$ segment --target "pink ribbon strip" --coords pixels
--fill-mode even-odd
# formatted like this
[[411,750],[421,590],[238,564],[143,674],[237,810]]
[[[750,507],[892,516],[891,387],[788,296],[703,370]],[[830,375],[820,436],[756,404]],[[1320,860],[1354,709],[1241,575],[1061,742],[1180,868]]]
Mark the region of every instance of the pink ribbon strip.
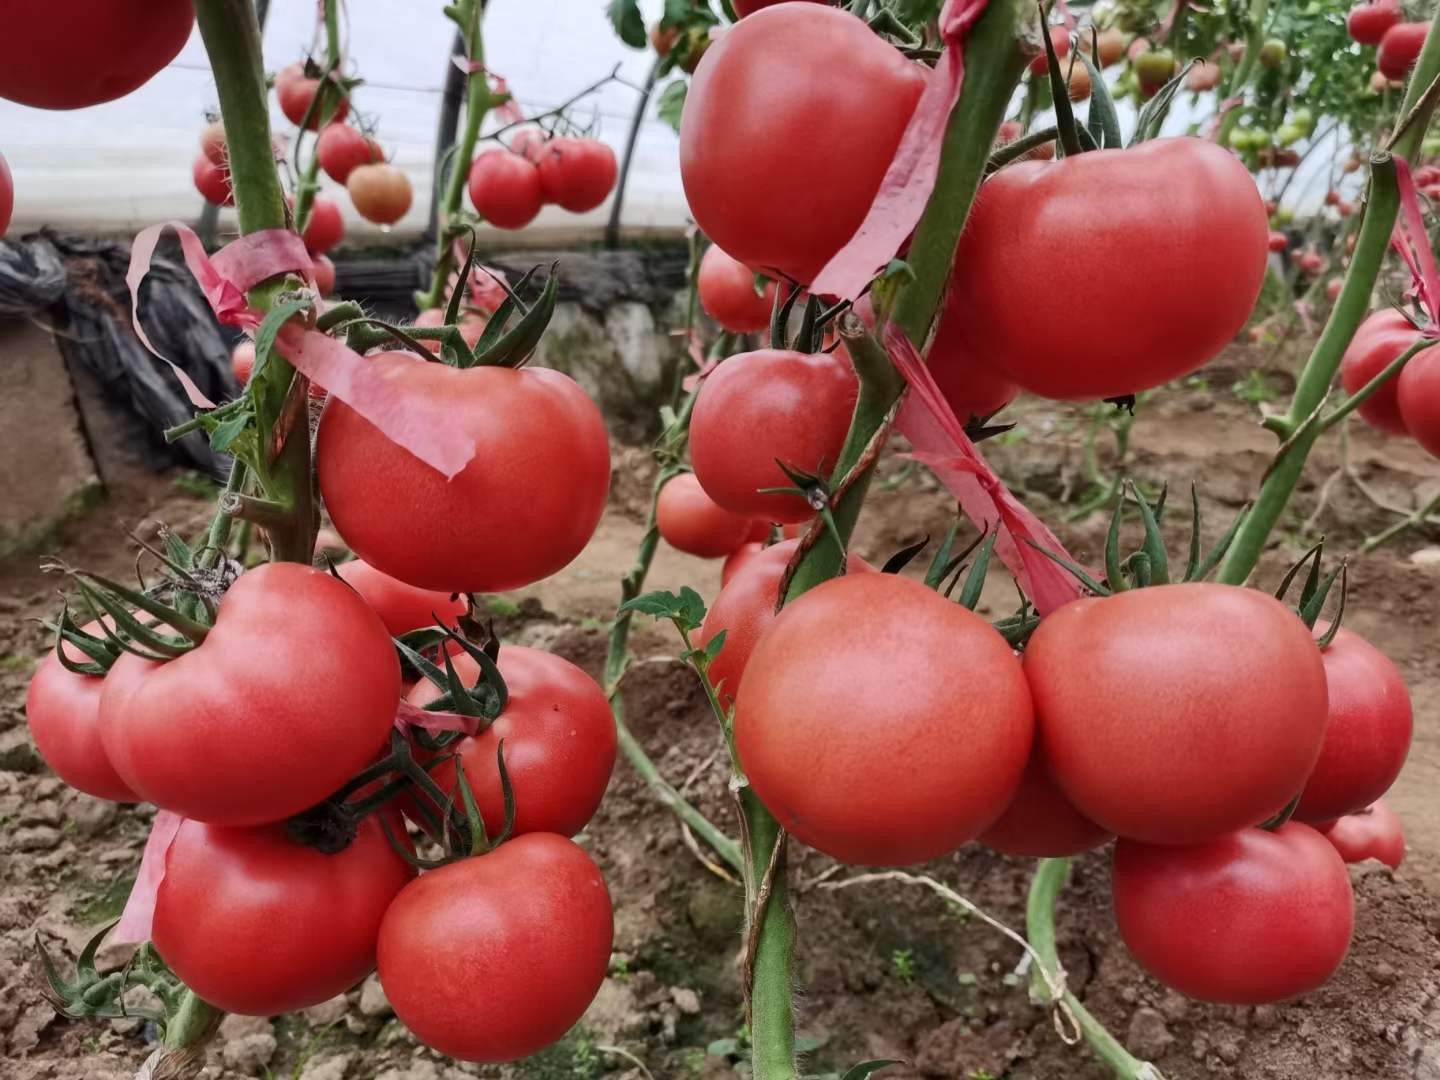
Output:
[[1429,240],[1412,173],[1408,161],[1396,156],[1397,184],[1400,200],[1400,210],[1390,242],[1411,271],[1413,292],[1431,321],[1422,332],[1429,337],[1440,337],[1440,319],[1437,315],[1437,306],[1440,302],[1440,276]]
[[467,716],[451,712],[428,711],[401,699],[395,718],[395,727],[406,735],[411,729],[420,728],[432,734],[455,731],[473,736],[479,731],[484,717]]
[[150,940],[159,886],[164,878],[166,858],[170,847],[185,819],[175,812],[161,809],[156,812],[145,847],[135,883],[128,898],[120,919],[112,931],[110,940],[115,943],[138,943]]
[[855,300],[876,273],[894,256],[920,219],[936,183],[945,127],[962,91],[964,76],[963,39],[987,8],[988,0],[947,0],[939,22],[945,49],[917,104],[890,165],[864,221],[842,249],[834,255],[811,284],[812,294]]
[[912,457],[927,465],[957,499],[966,517],[982,531],[999,526],[995,550],[1042,616],[1083,595],[1080,585],[1073,576],[1026,541],[1075,563],[1053,532],[1012,494],[970,440],[910,340],[893,323],[885,327],[884,344],[891,359],[911,388],[899,415],[896,427],[914,446]]

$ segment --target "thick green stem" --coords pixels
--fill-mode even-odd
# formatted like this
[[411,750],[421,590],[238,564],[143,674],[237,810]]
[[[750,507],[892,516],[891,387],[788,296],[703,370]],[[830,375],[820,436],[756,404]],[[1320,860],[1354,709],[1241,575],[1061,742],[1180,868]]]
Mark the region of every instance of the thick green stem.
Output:
[[[1027,937],[1039,960],[1039,968],[1031,973],[1031,993],[1042,1001],[1051,1002],[1050,986],[1064,973],[1058,955],[1054,917],[1056,901],[1067,880],[1070,868],[1070,859],[1041,859],[1032,882],[1027,903]],[[1074,994],[1067,990],[1063,994],[1064,1008],[1074,1019],[1087,1043],[1098,1058],[1110,1067],[1121,1080],[1163,1080],[1153,1065],[1135,1058],[1088,1011]]]
[[460,12],[461,32],[472,68],[467,77],[466,116],[461,138],[454,150],[437,219],[435,264],[430,289],[416,297],[417,305],[422,309],[445,306],[448,277],[454,268],[453,243],[456,237],[455,219],[461,209],[470,167],[483,122],[493,102],[484,65],[483,6],[479,0],[459,0],[454,7]]
[[178,1049],[193,1046],[209,1038],[218,1025],[222,1012],[206,1002],[192,991],[186,989],[177,1009],[165,1026],[163,1045],[169,1049]]
[[[197,21],[213,71],[224,124],[241,234],[286,227],[286,205],[274,159],[259,29],[251,0],[196,0]],[[266,478],[266,496],[287,508],[285,524],[267,531],[275,559],[308,563],[312,557],[315,528],[308,425],[304,416],[295,417],[293,405],[288,418],[277,422],[290,424],[284,444]],[[285,418],[291,379],[280,377],[263,380],[256,392],[265,398],[256,402],[261,447],[275,445],[275,423],[267,423],[265,418]],[[262,313],[269,311],[283,285],[283,279],[272,279],[253,288],[249,296],[250,305]],[[271,354],[270,371],[288,374],[292,370],[278,354]]]
[[[1351,264],[1340,293],[1323,330],[1297,380],[1295,394],[1281,427],[1297,434],[1283,446],[1220,569],[1219,582],[1242,585],[1257,565],[1273,528],[1279,520],[1302,473],[1309,451],[1323,430],[1320,424],[1303,425],[1321,407],[1330,389],[1344,353],[1369,308],[1371,296],[1391,238],[1399,208],[1399,197],[1393,160],[1388,155],[1373,160],[1370,191]],[[1406,117],[1416,110],[1426,89],[1440,73],[1440,12],[1438,10],[1398,115]],[[1430,101],[1396,143],[1393,154],[1413,159],[1419,150],[1434,104]]]
[[[1018,29],[1032,11],[1025,0],[994,0],[966,41],[966,76],[961,97],[947,125],[935,191],[921,219],[907,258],[914,275],[899,297],[892,318],[910,339],[923,347],[942,304],[958,241],[1004,114],[1026,63],[1017,45]],[[750,994],[753,1075],[759,1080],[792,1080],[796,1075],[793,1004],[793,927],[789,907],[784,849],[776,850],[782,833],[775,819],[748,787],[740,792],[749,857],[746,886],[752,901],[767,881],[770,894],[749,937],[753,945]],[[863,338],[850,350],[861,379],[861,393],[847,440],[832,478],[835,482],[849,474],[879,432],[904,386],[886,360],[868,354]],[[843,556],[841,543],[826,531],[795,572],[785,599],[790,600],[839,572]],[[869,471],[831,507],[840,541],[847,544],[868,489]]]
[[[323,128],[325,121],[335,113],[341,99],[331,76],[340,71],[343,62],[337,0],[324,0],[324,19],[326,31],[327,55],[319,89],[310,110],[318,110],[322,118],[316,129]],[[296,231],[303,234],[309,223],[319,185],[318,181],[320,164],[316,145],[312,147],[311,156],[297,186],[294,225]],[[308,128],[303,123],[295,141],[297,163],[299,158],[299,150]]]

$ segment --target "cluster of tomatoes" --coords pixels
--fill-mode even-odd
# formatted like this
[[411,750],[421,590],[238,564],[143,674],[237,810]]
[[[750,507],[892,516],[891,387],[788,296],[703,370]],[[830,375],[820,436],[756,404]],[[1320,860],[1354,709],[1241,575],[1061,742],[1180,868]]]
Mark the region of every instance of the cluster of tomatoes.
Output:
[[[313,150],[323,171],[335,182],[345,186],[356,212],[368,221],[387,226],[397,222],[409,211],[413,197],[411,182],[403,171],[387,161],[379,143],[369,134],[346,122],[350,109],[347,89],[332,75],[329,79],[330,88],[319,102],[323,80],[304,63],[295,63],[281,70],[274,79],[276,98],[285,117],[304,131],[319,132]],[[226,207],[235,201],[228,166],[228,151],[223,123],[216,119],[201,134],[201,150],[192,167],[196,189],[209,202]],[[314,258],[316,278],[324,296],[334,289],[334,268],[325,254],[339,244],[345,235],[341,208],[332,200],[316,194],[302,238]]]
[[[1357,407],[1359,414],[1378,430],[1391,435],[1408,435],[1433,455],[1440,456],[1440,355],[1426,347],[1407,362],[1397,377],[1391,377]],[[1340,373],[1342,386],[1350,395],[1358,392],[1409,349],[1426,339],[1407,316],[1395,309],[1387,309],[1370,315],[1357,330],[1341,361]]]
[[572,213],[584,213],[601,206],[615,186],[619,170],[614,153],[608,145],[594,138],[564,136],[552,137],[539,127],[526,127],[517,132],[509,146],[492,147],[479,154],[471,164],[467,187],[472,205],[487,222],[501,229],[519,229],[530,223],[546,203],[555,204]]
[[1347,29],[1352,39],[1360,44],[1377,46],[1377,78],[1387,83],[1404,79],[1419,57],[1428,33],[1429,24],[1425,22],[1406,22],[1400,0],[1371,0],[1353,7],[1347,17]]
[[[1069,856],[1114,841],[1114,900],[1121,935],[1146,967],[1168,984],[1202,999],[1239,1003],[1277,1000],[1318,986],[1341,962],[1351,937],[1354,898],[1339,847],[1355,855],[1353,835],[1394,819],[1375,805],[1401,769],[1410,741],[1410,701],[1393,663],[1346,629],[1323,641],[1281,602],[1251,589],[1200,583],[1160,585],[1074,601],[1045,617],[1020,655],[989,623],[917,582],[849,560],[848,572],[776,610],[795,539],[764,547],[754,523],[804,523],[816,514],[795,476],[831,476],[859,389],[843,348],[815,354],[770,348],[730,357],[704,377],[690,424],[691,473],[670,480],[656,505],[660,532],[676,548],[709,557],[731,554],[726,581],[705,619],[700,645],[725,637],[707,673],[733,717],[736,750],[750,786],[794,837],[846,863],[900,865],[936,858],[976,839],[1006,854]],[[1267,209],[1244,165],[1213,142],[1176,138],[1003,167],[983,183],[963,235],[927,363],[958,416],[988,416],[1022,389],[1060,400],[1120,397],[1198,369],[1240,331],[1260,290],[1269,239]],[[746,17],[711,47],[698,67],[681,124],[682,176],[696,222],[719,245],[703,257],[698,291],[704,308],[725,328],[748,333],[766,326],[776,279],[806,286],[860,225],[925,83],[926,73],[849,13],[814,4],[783,4]],[[764,140],[728,122],[737,109],[768,118]],[[1112,330],[1102,337],[1070,332],[1074,311]],[[779,150],[802,133],[816,156],[801,161]],[[736,175],[769,198],[733,199]],[[1164,242],[1134,244],[1163,219]]]
[[[494,1062],[524,1056],[559,1038],[587,1006],[606,973],[611,939],[611,905],[599,870],[572,840],[600,804],[615,757],[615,733],[605,693],[586,674],[558,656],[515,646],[499,650],[505,705],[476,732],[448,745],[444,760],[417,742],[410,749],[449,800],[458,800],[459,768],[493,837],[513,804],[511,837],[489,852],[416,875],[403,849],[400,812],[433,825],[438,807],[413,793],[354,821],[350,842],[322,851],[296,842],[285,823],[329,799],[386,755],[402,699],[421,710],[442,696],[430,683],[406,686],[392,637],[465,614],[467,592],[508,590],[552,574],[579,553],[597,525],[609,485],[608,444],[599,411],[574,382],[554,371],[486,367],[462,370],[399,353],[381,353],[370,360],[389,369],[398,393],[440,395],[475,431],[477,457],[449,483],[334,398],[322,414],[316,445],[319,487],[339,533],[364,558],[338,566],[338,576],[295,563],[267,563],[239,575],[214,605],[213,620],[169,619],[177,632],[157,654],[133,635],[105,633],[98,622],[41,662],[27,695],[27,716],[39,751],[64,780],[98,798],[149,802],[184,818],[166,855],[151,934],[156,950],[203,999],[225,1010],[264,1016],[307,1007],[345,991],[375,967],[397,1013],[426,1043],[457,1057]],[[478,686],[482,668],[463,652],[450,661],[465,686]],[[538,422],[548,434],[542,445],[517,437]]]

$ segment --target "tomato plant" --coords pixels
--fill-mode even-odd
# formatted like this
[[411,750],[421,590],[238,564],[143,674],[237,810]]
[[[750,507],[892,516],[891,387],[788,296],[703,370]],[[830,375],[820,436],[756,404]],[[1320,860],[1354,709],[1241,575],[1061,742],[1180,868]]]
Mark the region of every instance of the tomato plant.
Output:
[[1277,1002],[1317,988],[1337,970],[1349,947],[1354,920],[1354,898],[1344,863],[1326,838],[1306,825],[1291,822],[1271,832],[1251,827],[1192,846],[1151,845],[1123,839],[1116,843],[1112,884],[1116,921],[1126,945],[1148,971],[1165,984],[1202,1000],[1238,1005]]
[[422,876],[400,892],[386,913],[378,935],[378,972],[387,997],[401,1021],[427,1045],[464,1061],[501,1062],[527,1056],[560,1038],[580,1018],[606,976],[612,943],[612,908],[604,880],[588,855],[569,840],[545,832],[516,837],[488,854],[457,862]]

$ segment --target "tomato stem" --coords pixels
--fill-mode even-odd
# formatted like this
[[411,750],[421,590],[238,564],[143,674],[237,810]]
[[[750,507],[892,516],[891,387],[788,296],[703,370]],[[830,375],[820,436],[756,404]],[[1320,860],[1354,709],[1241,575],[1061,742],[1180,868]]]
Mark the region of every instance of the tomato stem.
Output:
[[[457,0],[458,21],[471,69],[467,75],[466,120],[460,141],[455,147],[437,220],[435,264],[429,290],[415,297],[420,310],[444,306],[446,285],[454,264],[452,245],[456,237],[456,219],[461,210],[470,167],[482,125],[493,101],[484,64],[483,7],[479,0]],[[455,287],[464,288],[467,284],[462,281]]]
[[[615,723],[619,748],[629,763],[647,784],[658,800],[699,836],[736,872],[743,872],[743,861],[739,845],[686,800],[664,777],[626,724],[619,684],[628,663],[628,636],[634,611],[626,610],[618,613],[611,627],[604,673],[604,683]],[[682,470],[672,462],[660,470],[653,487],[647,526],[634,565],[621,584],[621,606],[641,594],[659,542],[656,508],[660,488]],[[670,429],[667,448],[677,456],[682,450],[698,391],[687,397]]]
[[[1265,23],[1268,18],[1269,0],[1252,0],[1247,17],[1249,25],[1244,53],[1226,89],[1225,97],[1234,97],[1243,93],[1250,82],[1258,62],[1258,56],[1264,41]],[[1224,115],[1215,141],[1222,146],[1228,145],[1228,136],[1240,118],[1241,108],[1232,108]]]
[[[251,0],[196,0],[197,23],[213,70],[225,131],[241,234],[286,228],[286,205],[274,157],[259,27]],[[308,424],[293,425],[266,480],[266,496],[287,508],[285,519],[267,532],[275,559],[308,563],[312,557],[315,527]],[[277,376],[252,385],[251,394],[265,396],[256,403],[259,445],[270,448],[276,441],[275,425],[264,418],[284,416],[293,370],[277,353],[268,357],[269,370]],[[283,277],[262,283],[249,292],[249,304],[261,314],[269,311],[283,286]]]
[[295,232],[303,234],[310,221],[317,192],[320,163],[318,152],[319,131],[336,112],[344,94],[336,85],[333,76],[338,73],[343,63],[337,0],[323,0],[323,19],[326,31],[327,55],[317,91],[306,111],[295,140],[295,155],[298,163],[300,150],[313,115],[318,115],[319,121],[316,126],[315,143],[305,170],[296,185],[296,201],[294,213]]
[[[1371,298],[1391,237],[1400,205],[1393,157],[1387,152],[1372,159],[1370,192],[1349,270],[1325,326],[1299,376],[1286,418],[1295,434],[1282,445],[1261,486],[1253,510],[1247,516],[1219,571],[1219,582],[1242,585],[1252,573],[1302,473],[1308,454],[1325,427],[1319,424],[1302,427],[1324,403],[1345,352],[1369,308]],[[1413,160],[1418,153],[1436,103],[1421,100],[1440,72],[1440,15],[1437,11],[1398,114],[1400,118],[1414,117],[1396,141],[1393,153]]]
[[[1031,972],[1031,994],[1038,999],[1054,1004],[1049,986],[1063,983],[1063,968],[1059,960],[1054,918],[1056,901],[1067,880],[1071,866],[1069,858],[1047,858],[1039,861],[1027,900],[1027,937],[1034,952],[1039,958],[1039,968]],[[1094,1018],[1072,992],[1067,990],[1061,995],[1064,1008],[1074,1019],[1091,1050],[1123,1080],[1164,1080],[1161,1074],[1152,1064],[1137,1059]]]

